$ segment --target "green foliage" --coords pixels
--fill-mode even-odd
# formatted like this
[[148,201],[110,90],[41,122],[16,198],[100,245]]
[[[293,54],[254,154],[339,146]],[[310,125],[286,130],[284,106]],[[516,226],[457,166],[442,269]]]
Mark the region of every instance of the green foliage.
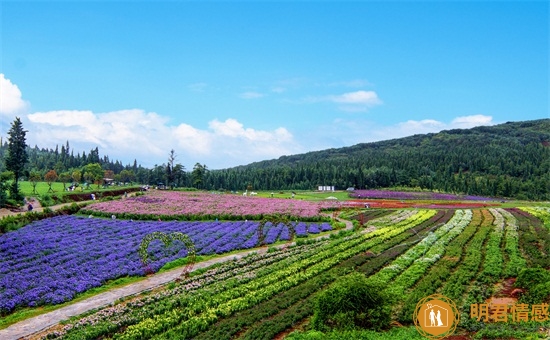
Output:
[[28,155],[26,151],[26,132],[23,127],[19,117],[17,117],[12,124],[8,133],[9,137],[8,140],[8,152],[4,161],[6,169],[13,172],[14,176],[14,181],[10,187],[10,197],[19,202],[23,197],[19,192],[18,182],[23,173],[25,166],[28,161]]
[[550,273],[548,270],[541,268],[526,268],[521,270],[514,285],[526,290],[526,293],[520,298],[524,303],[533,304],[538,304],[550,301]]
[[339,331],[333,331],[325,333],[317,331],[300,332],[296,331],[288,335],[285,339],[290,340],[340,340],[344,339],[349,340],[393,340],[397,339],[418,340],[426,339],[418,333],[415,327],[400,327],[398,328],[393,328],[385,332],[378,332],[367,330]]
[[322,331],[333,329],[341,330],[366,329],[380,330],[388,326],[391,320],[391,297],[384,292],[383,286],[375,282],[368,281],[364,275],[358,273],[354,273],[340,279],[324,291],[320,293],[315,306],[314,316],[312,322],[314,329]]
[[0,173],[0,207],[1,207],[5,206],[8,200],[7,190],[8,188],[8,184],[10,172],[2,172],[4,173]]
[[526,268],[521,270],[516,280],[515,285],[517,287],[528,289],[533,287],[541,283],[550,281],[550,273],[546,270],[542,268]]
[[43,207],[45,207],[50,206],[55,204],[55,202],[52,197],[51,195],[46,193],[47,194],[42,194],[40,197],[40,202]]

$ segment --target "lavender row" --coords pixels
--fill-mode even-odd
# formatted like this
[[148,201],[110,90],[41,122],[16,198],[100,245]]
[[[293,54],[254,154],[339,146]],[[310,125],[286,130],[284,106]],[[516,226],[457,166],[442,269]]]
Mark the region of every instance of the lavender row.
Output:
[[[145,271],[137,251],[144,236],[154,231],[186,233],[193,241],[198,255],[218,254],[255,247],[258,242],[258,222],[177,222],[112,220],[71,216],[59,216],[53,218],[35,222],[14,232],[0,236],[0,313],[4,314],[19,306],[36,306],[46,304],[56,304],[73,299],[75,295],[119,277],[144,275]],[[168,262],[187,255],[187,250],[178,240],[166,248],[160,241],[154,240],[149,247],[151,258],[151,269],[156,271]],[[268,224],[264,227],[265,243],[271,244],[280,240],[288,240],[288,228],[282,224],[275,226]],[[313,234],[330,229],[330,224],[300,223],[296,224],[297,236],[304,232]]]

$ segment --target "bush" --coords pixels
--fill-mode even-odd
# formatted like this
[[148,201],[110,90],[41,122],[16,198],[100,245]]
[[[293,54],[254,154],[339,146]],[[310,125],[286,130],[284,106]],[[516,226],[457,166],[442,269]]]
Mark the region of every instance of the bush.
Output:
[[377,282],[368,281],[364,275],[359,273],[353,273],[338,280],[326,290],[320,293],[316,302],[312,323],[313,329],[326,332],[332,329],[341,330],[368,329],[379,330],[388,326],[391,320],[391,298],[384,290],[384,286]]
[[519,274],[514,286],[526,289],[531,289],[535,286],[542,283],[550,281],[550,273],[546,270],[542,268],[526,268],[521,270]]
[[525,289],[526,293],[521,298],[522,302],[530,304],[540,304],[544,302],[548,302],[550,299],[550,272],[542,268],[527,268],[520,271],[514,286]]

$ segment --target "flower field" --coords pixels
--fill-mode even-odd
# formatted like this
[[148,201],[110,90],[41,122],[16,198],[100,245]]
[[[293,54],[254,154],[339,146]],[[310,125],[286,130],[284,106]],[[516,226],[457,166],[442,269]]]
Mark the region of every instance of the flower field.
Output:
[[[353,210],[345,211],[345,218],[361,220],[365,228],[322,239],[308,237],[331,229],[327,222],[305,222],[319,214],[320,205],[314,205],[317,215],[305,213],[298,200],[293,214],[302,214],[304,220],[293,222],[296,237],[307,237],[311,241],[260,254],[256,253],[220,265],[160,289],[98,310],[42,333],[46,339],[274,339],[313,315],[317,295],[341,277],[356,272],[363,273],[370,280],[383,283],[390,295],[401,297],[393,304],[393,319],[404,325],[411,325],[413,312],[419,299],[438,292],[452,299],[462,313],[458,331],[475,331],[481,337],[489,331],[495,337],[505,334],[469,317],[470,304],[484,303],[493,296],[502,296],[501,283],[517,276],[523,268],[534,267],[550,268],[550,209],[546,207],[525,207],[504,209],[499,207],[426,209],[419,208],[369,209],[356,210],[363,216],[353,216]],[[146,221],[92,218],[81,216],[60,216],[32,223],[21,229],[0,236],[0,307],[4,316],[21,306],[38,306],[71,300],[79,293],[115,278],[146,273],[137,251],[144,236],[155,231],[180,232],[189,236],[196,246],[197,255],[220,254],[259,246],[258,221]],[[149,204],[142,212],[154,214],[168,204],[164,200],[172,196],[163,194],[140,196],[130,201],[96,203],[89,209],[119,216],[137,211],[139,204]],[[155,272],[168,262],[185,256],[187,252],[183,244],[176,241],[168,247],[154,240],[149,247],[152,268]],[[186,198],[198,206],[172,207],[175,216],[213,216],[221,214],[215,204],[205,208],[211,194],[190,195]],[[288,214],[292,206],[266,199],[273,204],[267,213],[251,204],[234,207],[231,213],[245,212],[250,215]],[[267,223],[263,229],[264,243],[269,244],[290,239],[290,230],[283,224],[274,225]],[[522,332],[536,332],[539,327],[550,327],[548,322],[514,326],[514,338],[522,338]],[[258,198],[228,196],[255,203]],[[230,204],[218,195],[221,204]],[[165,210],[162,216],[171,216]]]
[[450,200],[454,201],[458,200],[479,201],[493,201],[502,200],[496,198],[466,195],[457,195],[444,193],[426,192],[408,192],[385,190],[356,190],[350,193],[350,197],[355,198],[368,198],[385,199],[408,200]]
[[[258,246],[257,222],[179,222],[137,221],[90,218],[74,216],[59,216],[33,223],[16,231],[0,236],[0,313],[6,313],[19,306],[34,306],[61,303],[72,299],[77,294],[101,285],[110,280],[126,276],[141,276],[145,274],[145,269],[141,263],[138,253],[139,244],[146,235],[155,231],[170,232],[181,232],[189,236],[194,243],[198,255],[222,254],[236,250],[252,248]],[[159,241],[154,241],[149,248],[153,261],[149,265],[155,272],[168,262],[187,256],[187,251],[181,242],[176,242],[167,248]],[[290,239],[288,227],[281,225],[274,226],[268,223],[264,227],[265,243],[269,244]],[[295,225],[297,237],[305,236],[331,230],[330,223],[308,223],[300,222]]]
[[173,216],[186,216],[196,219],[212,219],[216,218],[223,219],[260,219],[264,216],[282,214],[300,219],[317,219],[321,209],[334,207],[336,203],[326,201],[316,202],[288,199],[254,197],[229,194],[216,194],[200,192],[154,191],[141,196],[131,197],[125,200],[94,203],[88,206],[86,212],[93,213],[102,213],[107,216],[116,215],[133,216],[137,218],[141,215],[168,217]]

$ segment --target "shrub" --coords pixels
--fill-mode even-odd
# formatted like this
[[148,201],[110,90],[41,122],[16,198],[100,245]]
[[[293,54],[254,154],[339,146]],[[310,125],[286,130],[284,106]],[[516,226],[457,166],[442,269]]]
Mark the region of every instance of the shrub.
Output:
[[539,284],[550,281],[550,273],[546,270],[542,268],[526,268],[521,270],[519,274],[514,286],[526,289],[530,289]]
[[388,326],[391,320],[391,298],[384,290],[382,285],[377,282],[368,281],[364,275],[359,273],[353,273],[338,280],[327,289],[319,294],[314,310],[312,325],[315,330],[324,331],[328,331],[331,329],[343,330],[364,329],[370,329],[379,330]]
[[542,268],[524,268],[519,274],[515,283],[515,286],[525,289],[526,293],[521,298],[522,302],[530,304],[538,304],[550,301],[550,272]]

